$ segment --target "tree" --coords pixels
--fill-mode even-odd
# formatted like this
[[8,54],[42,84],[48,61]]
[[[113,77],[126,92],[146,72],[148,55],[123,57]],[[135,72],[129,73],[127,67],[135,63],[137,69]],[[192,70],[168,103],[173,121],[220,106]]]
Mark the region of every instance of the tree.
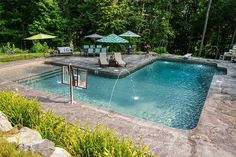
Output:
[[32,9],[34,8],[34,4],[26,0],[20,0],[22,1],[16,0],[1,0],[0,5],[0,30],[0,34],[1,42],[4,43],[8,42],[12,42],[19,46],[23,47],[22,39],[24,38],[27,32],[27,25],[32,22],[33,18],[32,16],[28,16],[32,13]]
[[33,15],[34,19],[32,23],[28,25],[28,29],[30,34],[45,33],[58,36],[57,40],[58,44],[63,45],[66,40],[65,26],[66,22],[62,16],[62,13],[57,1],[53,0],[41,0],[39,1],[34,1],[35,8],[32,12],[32,17]]

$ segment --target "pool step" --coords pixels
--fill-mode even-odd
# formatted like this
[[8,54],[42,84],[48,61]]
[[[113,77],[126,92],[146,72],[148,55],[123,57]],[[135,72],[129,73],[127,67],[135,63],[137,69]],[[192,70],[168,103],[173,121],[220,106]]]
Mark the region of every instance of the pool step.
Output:
[[36,80],[40,78],[50,76],[57,73],[61,71],[60,67],[59,69],[58,69],[51,71],[46,72],[31,76],[23,78],[23,79],[16,80],[15,82],[21,83],[31,80]]

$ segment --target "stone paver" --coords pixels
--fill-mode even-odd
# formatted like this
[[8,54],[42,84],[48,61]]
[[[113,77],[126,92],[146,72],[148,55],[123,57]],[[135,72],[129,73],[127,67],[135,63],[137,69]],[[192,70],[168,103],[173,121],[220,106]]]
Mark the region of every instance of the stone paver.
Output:
[[[90,105],[80,102],[78,102],[72,105],[67,103],[69,99],[62,97],[60,97],[50,93],[47,93],[21,85],[5,79],[0,68],[0,89],[7,89],[16,90],[29,97],[35,97],[41,101],[45,109],[53,110],[57,114],[64,116],[68,121],[75,122],[79,120],[83,123],[88,119],[90,119],[91,124],[102,123],[114,128],[121,136],[129,135],[136,140],[142,135],[143,143],[149,146],[152,152],[161,156],[179,156],[183,157],[202,156],[227,156],[231,157],[236,156],[236,77],[236,64],[231,63],[229,62],[205,59],[193,58],[190,62],[199,62],[215,64],[221,67],[227,68],[227,75],[215,75],[212,81],[204,107],[197,127],[191,130],[182,130],[168,127],[161,124],[139,119],[134,117],[124,115],[109,111]],[[168,55],[159,57],[158,58],[179,59],[182,57],[176,56]],[[80,64],[79,59],[73,59]],[[19,74],[15,74],[15,78],[18,78]],[[141,62],[135,58],[136,63]],[[43,63],[44,68],[51,65],[44,65]],[[42,73],[39,69],[36,73]],[[38,65],[31,66],[31,68]]]

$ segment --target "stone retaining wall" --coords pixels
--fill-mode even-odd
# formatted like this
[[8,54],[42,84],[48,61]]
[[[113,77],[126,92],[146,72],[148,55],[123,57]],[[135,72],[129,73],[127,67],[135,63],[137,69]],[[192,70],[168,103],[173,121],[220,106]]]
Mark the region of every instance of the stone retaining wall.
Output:
[[0,136],[0,140],[2,138],[7,140],[8,142],[12,143],[16,143],[19,147],[19,149],[29,151],[40,154],[44,157],[68,157],[72,156],[65,150],[61,148],[57,147],[55,147],[55,144],[51,141],[47,139],[43,139],[41,135],[40,135],[38,131],[25,127],[24,127],[19,130],[15,128],[14,129],[4,113],[0,111],[0,131],[4,133],[2,134],[5,136]]

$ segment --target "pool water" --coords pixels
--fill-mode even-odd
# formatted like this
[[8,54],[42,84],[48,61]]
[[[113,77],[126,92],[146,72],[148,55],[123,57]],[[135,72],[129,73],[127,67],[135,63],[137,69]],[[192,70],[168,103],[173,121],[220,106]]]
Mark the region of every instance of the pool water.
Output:
[[[74,99],[85,102],[107,109],[121,113],[156,122],[158,122],[171,127],[183,129],[192,129],[197,125],[210,85],[214,74],[225,74],[225,71],[219,70],[217,67],[213,66],[198,64],[192,64],[180,62],[156,60],[157,61],[123,78],[119,79],[110,78],[97,75],[89,74],[88,79],[88,88],[84,89],[74,88]],[[62,96],[69,96],[69,86],[61,83],[61,71],[53,74],[41,77],[37,79],[29,79],[22,83],[31,87],[56,94]]]

